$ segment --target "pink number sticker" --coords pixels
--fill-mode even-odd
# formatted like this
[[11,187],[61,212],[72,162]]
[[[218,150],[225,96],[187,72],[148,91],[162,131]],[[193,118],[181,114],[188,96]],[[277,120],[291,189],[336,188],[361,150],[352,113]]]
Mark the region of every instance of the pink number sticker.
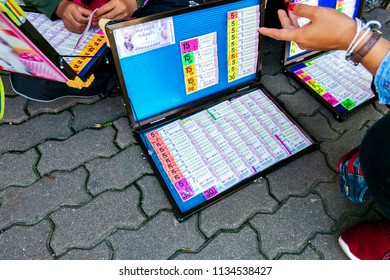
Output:
[[189,199],[194,196],[194,193],[192,189],[185,178],[182,178],[182,179],[174,183],[174,185],[179,194],[183,201],[185,201]]
[[302,78],[302,79],[305,83],[310,80],[312,79],[311,76],[308,75]]
[[214,186],[210,188],[203,192],[204,197],[208,200],[217,195],[218,193],[217,189]]
[[322,95],[322,99],[323,97],[330,105],[334,107],[335,106],[340,103],[339,102],[334,96],[332,96],[328,91],[326,94]]
[[184,53],[192,52],[198,50],[198,39],[196,38],[194,39],[182,42],[181,43],[181,51],[184,55]]

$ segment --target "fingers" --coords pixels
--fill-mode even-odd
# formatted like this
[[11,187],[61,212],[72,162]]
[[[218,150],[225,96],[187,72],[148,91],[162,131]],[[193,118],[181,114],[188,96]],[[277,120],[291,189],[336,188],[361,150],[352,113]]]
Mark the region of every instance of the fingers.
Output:
[[277,29],[262,27],[257,30],[262,34],[262,35],[270,37],[276,40],[291,41],[295,38],[296,34],[296,29]]
[[281,24],[282,27],[285,28],[289,28],[293,27],[292,23],[289,17],[284,10],[278,10],[278,14],[279,20]]
[[303,17],[311,19],[311,18],[315,13],[318,9],[318,7],[304,4],[296,4],[292,6],[292,10],[295,15],[299,17]]

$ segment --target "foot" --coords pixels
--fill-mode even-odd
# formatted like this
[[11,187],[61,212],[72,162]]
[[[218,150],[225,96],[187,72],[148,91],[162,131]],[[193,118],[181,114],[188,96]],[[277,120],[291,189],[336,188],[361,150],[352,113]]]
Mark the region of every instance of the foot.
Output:
[[390,220],[380,220],[382,221],[366,222],[360,223],[350,228],[344,232],[342,234],[339,238],[339,243],[343,251],[350,259],[361,260],[390,260]]

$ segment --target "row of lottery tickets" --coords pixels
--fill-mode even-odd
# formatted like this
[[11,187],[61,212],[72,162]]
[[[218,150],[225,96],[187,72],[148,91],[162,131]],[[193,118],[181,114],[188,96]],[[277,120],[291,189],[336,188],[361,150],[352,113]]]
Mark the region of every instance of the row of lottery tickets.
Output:
[[[335,107],[340,105],[349,111],[368,100],[372,98],[374,94],[371,89],[372,74],[361,65],[355,66],[344,59],[345,53],[344,51],[334,51],[304,63],[307,66],[305,67],[293,72],[297,76],[332,106]],[[354,73],[354,79],[350,79],[352,73]]]
[[200,194],[209,199],[249,177],[302,150],[312,143],[291,121],[261,90],[256,90],[237,98],[228,100],[188,117],[163,126],[147,133],[146,136],[172,185],[176,190],[182,201],[186,201]]
[[75,48],[77,42],[81,35],[69,31],[65,28],[62,20],[58,20],[52,21],[43,14],[31,12],[27,12],[27,19],[49,43],[64,59],[76,73],[79,73],[88,63],[91,59],[100,49],[106,43],[104,36],[98,27],[93,27],[88,31],[83,43],[79,47]]
[[[259,37],[257,30],[260,22],[260,5],[250,7],[228,12],[227,17],[227,54],[228,76],[228,83],[246,76],[256,73],[257,68]],[[207,34],[181,41],[180,46],[186,90],[187,95],[195,92],[211,86],[217,84],[219,77],[217,36],[217,32]]]
[[231,82],[246,76],[256,73],[257,69],[256,69],[258,57],[258,38],[259,38],[257,30],[260,22],[260,6],[256,5],[251,7],[241,9],[234,11],[228,12],[227,41],[228,52],[227,56],[228,66],[228,82]]

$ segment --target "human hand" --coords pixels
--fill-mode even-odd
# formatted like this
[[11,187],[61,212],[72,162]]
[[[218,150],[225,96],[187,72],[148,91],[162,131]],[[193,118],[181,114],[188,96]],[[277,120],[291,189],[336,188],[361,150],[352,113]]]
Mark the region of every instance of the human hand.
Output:
[[[339,49],[346,50],[356,33],[356,27],[357,23],[346,15],[333,9],[329,8],[305,5],[306,4],[289,4],[289,14],[282,10],[277,11],[283,29],[275,29],[262,27],[257,30],[262,34],[277,40],[292,41],[296,42],[301,49],[310,50],[328,50]],[[297,19],[299,17],[309,18],[310,22],[301,27],[298,26]]]
[[98,9],[94,16],[97,22],[102,18],[113,20],[123,20],[131,17],[137,8],[137,1],[135,0],[111,0],[105,4]]
[[76,33],[82,33],[84,30],[88,22],[88,18],[92,11],[69,1],[61,1],[58,6],[55,12],[56,15],[63,20],[65,28],[70,31]]

